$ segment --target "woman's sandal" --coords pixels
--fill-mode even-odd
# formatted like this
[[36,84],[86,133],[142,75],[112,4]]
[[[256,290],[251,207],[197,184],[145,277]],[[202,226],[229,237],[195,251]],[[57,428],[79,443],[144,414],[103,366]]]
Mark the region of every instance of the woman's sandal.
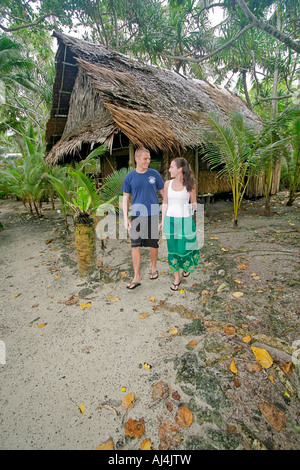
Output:
[[[174,291],[178,291],[179,287],[180,283],[181,284],[181,280],[180,282],[176,284],[175,281],[170,288],[170,289]],[[173,287],[174,285],[174,289]]]
[[182,271],[182,276],[185,278],[189,276],[190,274],[190,272],[184,271]]
[[158,278],[158,271],[154,271],[156,272],[151,272],[150,277],[151,280],[154,280]]
[[126,289],[132,290],[141,285],[141,283],[133,282],[130,283],[130,284],[126,286],[128,288]]

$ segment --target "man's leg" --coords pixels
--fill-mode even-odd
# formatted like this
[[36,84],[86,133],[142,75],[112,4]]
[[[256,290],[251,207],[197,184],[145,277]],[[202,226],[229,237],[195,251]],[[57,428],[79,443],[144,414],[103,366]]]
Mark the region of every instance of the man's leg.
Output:
[[131,282],[128,286],[129,288],[133,288],[136,283],[140,283],[141,281],[140,271],[141,261],[141,256],[140,247],[138,246],[136,247],[132,247],[131,252],[132,256],[132,260],[134,272],[134,276],[132,281]]
[[151,266],[151,270],[152,278],[156,278],[157,276],[156,272],[156,268],[158,256],[158,248],[150,247],[150,254]]

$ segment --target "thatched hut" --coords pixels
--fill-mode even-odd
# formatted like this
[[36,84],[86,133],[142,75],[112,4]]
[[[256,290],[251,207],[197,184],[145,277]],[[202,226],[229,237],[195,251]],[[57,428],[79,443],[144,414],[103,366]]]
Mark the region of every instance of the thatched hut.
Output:
[[[101,158],[102,177],[116,169],[134,166],[134,148],[141,146],[148,148],[162,175],[166,179],[170,158],[180,154],[190,161],[196,174],[199,194],[229,192],[230,188],[226,179],[217,179],[214,172],[210,171],[203,162],[198,151],[200,142],[197,130],[203,123],[208,113],[213,111],[225,120],[231,110],[238,110],[249,120],[257,125],[259,119],[240,98],[226,90],[217,88],[206,82],[187,78],[177,73],[135,60],[115,51],[57,32],[53,32],[58,41],[58,48],[56,56],[56,74],[53,88],[52,107],[46,130],[46,163],[51,165],[84,159],[92,149],[105,143],[108,149],[107,155]],[[252,195],[262,195],[263,185],[259,181],[248,187]]]

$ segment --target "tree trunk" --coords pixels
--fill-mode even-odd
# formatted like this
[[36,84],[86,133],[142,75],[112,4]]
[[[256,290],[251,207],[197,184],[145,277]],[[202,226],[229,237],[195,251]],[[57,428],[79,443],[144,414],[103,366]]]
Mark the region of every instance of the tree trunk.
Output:
[[82,277],[86,276],[89,270],[95,268],[96,264],[96,244],[95,223],[94,219],[90,216],[85,213],[78,216],[75,216],[74,221],[75,241],[77,253],[78,263],[78,268],[79,276]]

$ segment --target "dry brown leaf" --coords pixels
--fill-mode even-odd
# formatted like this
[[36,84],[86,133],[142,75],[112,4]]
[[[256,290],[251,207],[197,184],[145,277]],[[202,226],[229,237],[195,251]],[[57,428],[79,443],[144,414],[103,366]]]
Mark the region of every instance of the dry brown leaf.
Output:
[[235,378],[234,380],[234,384],[236,388],[239,388],[241,385],[240,381],[238,380],[240,379]]
[[128,394],[127,394],[122,401],[121,408],[124,410],[126,410],[132,407],[135,396],[133,392],[132,392]]
[[46,323],[42,323],[38,325],[37,324],[37,328],[42,328],[48,324]]
[[161,380],[155,384],[152,390],[152,397],[155,401],[166,397],[170,394],[169,393],[170,389],[168,384],[165,382]]
[[244,270],[248,270],[249,269],[245,263],[243,263],[239,265],[238,264],[237,269]]
[[139,420],[133,420],[132,418],[128,418],[130,419],[125,423],[125,435],[127,435],[130,437],[134,437],[138,439],[145,433],[145,428],[144,417]]
[[159,449],[162,450],[168,450],[170,446],[174,446],[175,442],[176,444],[175,438],[179,430],[178,426],[174,423],[171,423],[170,420],[165,420],[159,428],[158,433],[160,438],[160,442]]
[[145,319],[149,317],[150,315],[150,314],[145,312],[141,312],[139,315],[140,320],[141,319]]
[[235,332],[236,331],[234,326],[232,326],[228,325],[230,326],[225,326],[224,328],[224,332],[228,335],[233,335]]
[[287,374],[291,374],[292,372],[292,362],[289,362],[287,363],[283,361],[280,361],[280,366],[283,371]]
[[198,341],[192,340],[187,344],[190,346],[196,346],[198,343]]
[[68,300],[60,300],[59,303],[64,303],[66,305],[72,305],[76,304],[79,300],[80,299],[76,296],[72,295]]
[[175,419],[176,423],[180,425],[182,427],[190,427],[193,421],[193,415],[191,411],[184,405],[183,405],[181,406],[180,406],[176,414]]
[[286,416],[285,412],[277,407],[273,404],[269,403],[264,403],[259,406],[259,408],[261,412],[264,416],[267,421],[272,425],[277,432],[281,431],[285,426],[286,424]]
[[179,401],[180,400],[180,396],[178,392],[179,391],[174,391],[172,394],[172,398],[175,400]]
[[114,450],[113,438],[112,440],[111,436],[108,440],[101,444],[97,447],[96,446],[95,450]]

